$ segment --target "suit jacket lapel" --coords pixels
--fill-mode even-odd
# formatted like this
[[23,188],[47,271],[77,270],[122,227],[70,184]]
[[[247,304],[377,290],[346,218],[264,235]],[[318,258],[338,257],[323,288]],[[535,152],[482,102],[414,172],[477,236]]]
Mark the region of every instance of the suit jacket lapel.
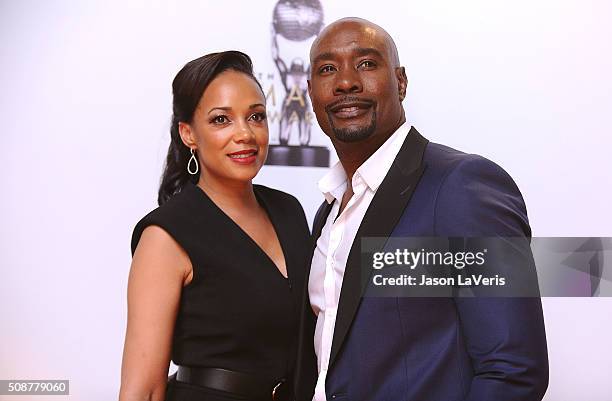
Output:
[[361,259],[361,237],[388,237],[393,230],[398,220],[401,216],[424,170],[422,163],[423,154],[428,141],[419,134],[415,128],[411,128],[397,156],[371,202],[353,241],[345,269],[334,332],[329,367],[337,357],[358,308],[367,280],[362,280]]
[[315,216],[313,224],[312,236],[314,244],[312,251],[314,251],[314,247],[316,247],[316,241],[320,236],[323,228],[325,224],[333,206],[333,203],[329,203],[325,200],[320,206]]

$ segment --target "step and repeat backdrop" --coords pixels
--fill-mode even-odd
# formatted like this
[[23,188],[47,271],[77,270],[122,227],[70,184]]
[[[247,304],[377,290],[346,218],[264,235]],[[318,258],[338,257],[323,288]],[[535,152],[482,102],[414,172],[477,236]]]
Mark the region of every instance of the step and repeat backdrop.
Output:
[[[306,90],[310,68],[308,54],[312,41],[325,25],[346,15],[367,18],[385,28],[395,40],[409,81],[405,106],[407,118],[426,138],[467,152],[480,154],[502,165],[516,181],[525,198],[534,237],[612,237],[612,203],[610,150],[612,146],[612,54],[610,48],[612,4],[604,1],[553,0],[483,1],[419,0],[399,1],[279,0],[217,2],[209,1],[81,1],[9,2],[0,3],[0,119],[2,126],[0,149],[3,171],[0,177],[0,250],[0,379],[54,379],[70,381],[70,395],[53,399],[104,401],[117,398],[126,316],[126,290],[130,261],[130,236],[135,223],[156,205],[156,192],[169,140],[172,78],[187,61],[214,51],[237,49],[249,54],[267,98],[270,135],[270,157],[255,181],[293,194],[301,201],[310,222],[322,198],[316,183],[337,160],[332,145],[317,125]],[[547,297],[543,299],[550,359],[550,383],[545,401],[610,400],[612,298],[601,297]]]

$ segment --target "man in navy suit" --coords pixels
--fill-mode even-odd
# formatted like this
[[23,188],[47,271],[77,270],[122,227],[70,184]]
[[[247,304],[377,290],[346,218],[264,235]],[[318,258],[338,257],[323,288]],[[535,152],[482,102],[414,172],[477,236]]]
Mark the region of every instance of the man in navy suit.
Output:
[[296,380],[296,399],[300,401],[346,400],[479,401],[541,400],[548,385],[548,361],[540,297],[365,297],[361,269],[360,240],[364,237],[523,237],[527,242],[531,234],[523,199],[515,183],[505,171],[489,160],[429,142],[407,123],[401,102],[406,95],[407,79],[392,38],[380,27],[366,20],[347,18],[335,22],[325,28],[312,45],[309,93],[318,122],[335,147],[340,160],[318,184],[326,199],[315,216],[313,235],[316,240],[302,315],[302,326]]

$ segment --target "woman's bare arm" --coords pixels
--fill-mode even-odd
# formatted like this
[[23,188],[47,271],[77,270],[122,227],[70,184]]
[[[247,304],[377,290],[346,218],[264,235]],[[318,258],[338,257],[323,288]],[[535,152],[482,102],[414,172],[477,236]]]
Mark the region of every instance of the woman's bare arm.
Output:
[[144,230],[132,260],[128,283],[128,318],[122,365],[119,401],[163,401],[165,394],[172,342],[173,331],[182,287],[190,278],[192,270],[190,259],[184,250],[168,233],[158,226],[149,226]]

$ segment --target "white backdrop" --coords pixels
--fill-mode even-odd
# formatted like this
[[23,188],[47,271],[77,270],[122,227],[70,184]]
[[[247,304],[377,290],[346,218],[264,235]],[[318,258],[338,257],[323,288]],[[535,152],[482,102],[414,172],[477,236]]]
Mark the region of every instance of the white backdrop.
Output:
[[[236,48],[252,55],[257,72],[276,72],[270,53],[270,26],[275,0],[222,2],[202,1],[0,1],[0,120],[2,124],[0,158],[4,171],[0,176],[0,252],[0,379],[70,379],[71,396],[53,399],[104,401],[117,398],[126,313],[126,284],[130,261],[129,242],[133,225],[155,205],[157,185],[168,141],[172,78],[185,62],[208,52]],[[514,177],[525,197],[535,236],[612,236],[612,204],[610,148],[612,144],[612,53],[610,49],[612,4],[605,0],[482,0],[322,1],[327,23],[344,16],[363,16],[385,27],[395,39],[410,81],[405,105],[408,118],[428,138],[468,152],[479,153],[499,163]],[[551,368],[547,401],[610,400],[612,361],[612,299],[544,299]],[[315,185],[326,169],[265,166],[256,181],[291,192],[301,200],[311,220],[320,198]],[[28,398],[0,396],[2,400]]]

